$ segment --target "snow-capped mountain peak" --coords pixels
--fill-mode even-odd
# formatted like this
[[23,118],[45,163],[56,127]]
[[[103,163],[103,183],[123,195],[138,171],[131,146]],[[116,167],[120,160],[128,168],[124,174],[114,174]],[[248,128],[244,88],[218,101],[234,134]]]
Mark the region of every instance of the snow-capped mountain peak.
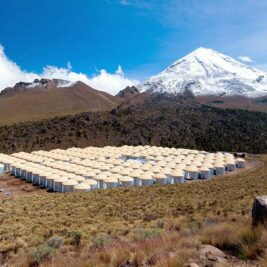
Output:
[[241,63],[234,59],[211,49],[200,47],[174,63],[165,70],[159,74],[150,78],[140,85],[138,89],[141,91],[163,92],[173,94],[178,94],[187,89],[191,90],[196,95],[206,95],[210,94],[215,95],[244,95],[252,97],[267,95],[267,73],[256,69]]

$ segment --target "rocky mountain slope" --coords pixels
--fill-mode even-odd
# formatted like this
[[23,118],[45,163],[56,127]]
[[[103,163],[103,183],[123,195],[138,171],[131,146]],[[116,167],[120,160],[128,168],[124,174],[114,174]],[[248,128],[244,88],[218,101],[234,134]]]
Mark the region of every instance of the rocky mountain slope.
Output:
[[26,83],[22,82],[18,83],[13,87],[4,89],[0,95],[0,124],[10,124],[18,122],[37,120],[49,118],[57,116],[76,114],[81,112],[90,111],[94,112],[110,110],[116,106],[122,101],[119,97],[112,96],[104,92],[96,90],[81,82],[69,83],[71,82],[55,79],[51,80],[45,79],[36,80],[32,83]]
[[0,152],[29,151],[41,149],[66,148],[75,146],[82,147],[91,145],[98,146],[113,145],[117,146],[126,144],[133,145],[156,145],[174,147],[196,148],[201,150],[216,151],[220,150],[229,151],[243,151],[255,153],[267,153],[267,114],[265,113],[236,110],[218,109],[197,104],[194,99],[178,96],[156,95],[145,96],[144,101],[136,104],[123,105],[109,112],[93,113],[88,112],[70,116],[59,117],[38,122],[26,123],[0,127]]
[[241,63],[230,57],[209,49],[203,48],[199,48],[176,62],[159,74],[150,78],[137,87],[142,92],[147,91],[174,94],[180,93],[187,89],[191,90],[196,95],[239,95],[253,97],[257,97],[267,95],[267,73],[256,69]]

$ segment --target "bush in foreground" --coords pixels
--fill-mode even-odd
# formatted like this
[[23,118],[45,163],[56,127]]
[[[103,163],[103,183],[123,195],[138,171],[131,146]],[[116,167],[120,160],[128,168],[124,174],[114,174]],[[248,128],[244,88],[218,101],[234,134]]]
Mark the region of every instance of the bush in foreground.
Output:
[[56,236],[53,236],[47,240],[46,244],[50,247],[56,249],[57,249],[63,246],[64,245],[64,241],[62,237],[58,236],[54,235]]
[[39,265],[42,263],[42,262],[51,260],[53,251],[53,248],[45,244],[41,245],[40,245],[33,249],[32,253],[31,251],[32,264]]

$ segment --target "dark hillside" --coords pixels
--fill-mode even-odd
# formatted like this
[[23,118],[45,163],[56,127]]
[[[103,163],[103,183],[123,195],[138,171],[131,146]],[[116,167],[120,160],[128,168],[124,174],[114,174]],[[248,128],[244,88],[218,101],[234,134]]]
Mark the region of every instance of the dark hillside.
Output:
[[115,109],[110,112],[94,113],[82,113],[77,115],[60,117],[37,122],[16,124],[11,126],[4,126],[0,128],[0,148],[1,152],[28,151],[41,149],[64,148],[75,146],[82,147],[92,145],[97,146],[129,144],[134,145],[145,144],[203,149],[211,151],[221,150],[234,151],[245,151],[253,153],[267,153],[267,114],[258,112],[252,112],[241,110],[219,109],[201,105],[194,102],[194,99],[183,99],[179,97],[170,97],[162,95],[157,95],[146,99],[143,103]]

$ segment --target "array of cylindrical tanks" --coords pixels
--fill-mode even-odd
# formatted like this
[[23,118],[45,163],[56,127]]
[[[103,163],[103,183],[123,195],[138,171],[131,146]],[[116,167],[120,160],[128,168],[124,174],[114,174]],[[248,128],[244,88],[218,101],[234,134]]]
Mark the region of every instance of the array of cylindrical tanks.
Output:
[[35,184],[52,191],[61,192],[84,192],[99,189],[105,189],[119,187],[143,186],[157,184],[170,184],[183,183],[187,181],[201,179],[209,179],[216,175],[223,175],[227,172],[231,172],[236,170],[236,168],[244,168],[246,164],[246,160],[239,158],[235,158],[232,154],[223,152],[209,153],[205,151],[201,151],[185,149],[167,148],[151,146],[130,146],[114,147],[108,146],[103,148],[89,147],[83,149],[77,148],[72,148],[64,150],[58,149],[47,151],[37,151],[30,153],[21,152],[10,155],[0,154],[0,163],[2,163],[5,171],[16,177]]

